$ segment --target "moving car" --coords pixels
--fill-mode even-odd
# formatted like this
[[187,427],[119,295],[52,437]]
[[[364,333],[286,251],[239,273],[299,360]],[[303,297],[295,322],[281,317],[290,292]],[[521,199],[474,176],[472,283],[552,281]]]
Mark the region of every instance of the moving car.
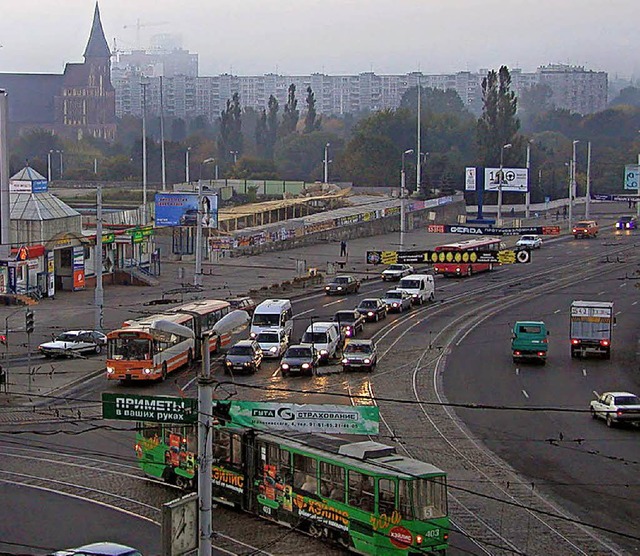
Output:
[[362,300],[356,309],[360,314],[364,316],[366,320],[375,322],[387,317],[387,304],[382,299],[376,298],[368,298],[363,300]]
[[585,221],[580,221],[575,224],[572,229],[572,233],[576,239],[581,238],[594,238],[597,236],[599,229],[597,222],[592,220],[583,220]]
[[263,357],[263,353],[258,343],[254,340],[241,340],[231,347],[227,353],[225,359],[225,371],[228,375],[233,371],[245,371],[253,373],[257,372],[262,362]]
[[625,215],[619,217],[614,227],[618,230],[631,230],[637,228],[637,217],[634,215]]
[[427,301],[433,301],[435,297],[435,284],[433,275],[423,274],[412,274],[401,279],[400,283],[395,289],[404,291],[412,297],[412,301],[414,305],[420,305]]
[[325,291],[327,295],[357,293],[360,287],[360,281],[350,275],[340,275],[342,276],[337,276],[325,286]]
[[365,322],[365,318],[356,310],[343,310],[335,313],[333,321],[337,323],[340,327],[343,338],[350,338],[355,337],[358,333],[363,331]]
[[632,393],[626,392],[606,392],[601,395],[594,391],[595,399],[590,402],[590,410],[593,418],[601,418],[605,420],[607,426],[611,427],[615,424],[624,423],[640,424],[640,398]]
[[548,350],[548,337],[549,333],[544,322],[540,321],[517,321],[514,325],[512,332],[512,339],[511,346],[513,361],[518,362],[524,360],[535,360],[545,364]]
[[413,266],[406,264],[392,264],[380,274],[383,281],[397,281],[404,277],[414,273],[414,269]]
[[532,234],[530,235],[524,235],[517,241],[516,246],[518,247],[530,249],[537,249],[541,248],[542,244],[542,240],[539,235]]
[[353,368],[364,368],[372,372],[377,363],[377,353],[375,341],[368,339],[366,340],[350,340],[344,348],[342,362],[343,370],[347,371]]
[[229,302],[233,310],[242,310],[246,311],[250,315],[252,315],[256,307],[256,302],[250,297],[240,297],[238,298],[230,299]]
[[134,548],[119,544],[110,542],[98,542],[74,548],[71,548],[51,553],[51,556],[142,556],[141,552]]
[[259,335],[255,338],[263,352],[263,357],[277,358],[281,356],[287,349],[289,342],[289,336],[282,330],[275,330],[273,331],[264,331],[258,334]]
[[342,344],[342,338],[338,324],[335,322],[313,322],[307,329],[303,335],[300,344],[310,346],[316,350],[319,354],[319,361],[327,363],[330,358],[335,357]]
[[98,331],[92,330],[76,330],[74,331],[66,331],[59,335],[52,341],[41,344],[38,348],[41,353],[46,357],[65,356],[72,356],[91,353],[96,354],[100,354],[107,341],[107,336]]
[[412,297],[407,292],[400,290],[394,289],[386,292],[382,300],[387,306],[389,312],[398,312],[402,313],[403,311],[411,309],[412,303]]
[[287,376],[292,373],[303,374],[310,376],[314,374],[319,362],[319,354],[312,346],[306,345],[291,345],[285,353],[281,361],[280,369],[283,376]]

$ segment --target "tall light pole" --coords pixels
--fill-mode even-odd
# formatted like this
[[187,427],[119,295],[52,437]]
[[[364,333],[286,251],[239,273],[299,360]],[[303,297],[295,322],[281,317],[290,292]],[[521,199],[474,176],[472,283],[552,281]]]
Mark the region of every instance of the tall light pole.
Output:
[[163,93],[163,78],[164,77],[160,76],[160,123],[161,145],[161,162],[162,184],[162,192],[166,191],[166,163],[165,150],[164,127],[164,116]]
[[197,213],[196,232],[195,261],[194,282],[194,286],[202,286],[202,221],[203,217],[202,210],[202,171],[204,165],[215,162],[215,158],[209,158],[202,161],[200,165],[200,177],[198,181]]
[[[640,218],[640,180],[639,178],[638,183],[637,191],[636,208],[638,218]],[[638,176],[640,179],[640,152],[638,155]],[[640,129],[639,132],[640,134]]]
[[55,152],[58,152],[60,157],[60,178],[62,181],[63,175],[63,155],[64,151],[62,150],[61,150]]
[[571,186],[569,204],[570,202],[570,208],[569,212],[570,216],[570,220],[569,225],[572,226],[572,220],[573,204],[576,193],[576,146],[579,142],[579,140],[574,140],[572,143],[572,155],[571,178]]
[[413,149],[409,149],[402,152],[401,175],[400,202],[400,248],[403,249],[404,245],[404,238],[406,230],[405,225],[405,159],[405,155],[411,154],[415,151]]
[[569,204],[568,202],[569,208],[568,212],[569,220],[569,229],[571,232],[572,226],[572,204],[571,199],[572,195],[573,175],[573,162],[571,158],[568,163],[565,164],[568,166],[568,188]]
[[143,91],[142,123],[142,162],[143,166],[142,170],[143,184],[143,202],[142,213],[143,225],[146,225],[147,219],[147,161],[146,128],[146,88],[149,84],[145,82],[141,84]]
[[191,150],[191,147],[187,147],[185,155],[185,183],[190,183],[190,178],[189,159],[189,154]]
[[497,218],[497,223],[499,226],[502,216],[502,194],[503,172],[503,162],[504,150],[512,147],[512,143],[508,143],[501,147],[500,158],[500,165],[498,179],[498,195]]
[[103,330],[103,309],[104,301],[103,278],[103,271],[102,234],[103,227],[102,216],[102,188],[98,185],[96,194],[97,198],[96,231],[96,243],[95,266],[96,284],[94,294],[94,306],[95,310],[94,317],[94,328],[97,330]]
[[324,183],[328,183],[328,167],[329,163],[328,154],[328,150],[330,146],[331,145],[328,141],[325,146],[324,153]]
[[417,78],[417,147],[415,152],[417,153],[416,184],[416,191],[420,193],[421,185],[421,158],[422,154],[421,149],[421,94],[420,75]]
[[530,218],[530,182],[531,184],[530,175],[530,167],[531,145],[532,141],[528,141],[527,145],[526,156],[527,181],[527,189],[525,193],[525,218]]
[[234,164],[234,165],[237,164],[237,159],[238,151],[236,150],[234,151],[229,151],[232,156],[233,156]]
[[586,176],[585,209],[585,218],[589,218],[590,206],[590,177],[591,155],[591,143],[589,140],[587,147],[587,169]]
[[52,182],[52,175],[51,160],[51,156],[54,151],[53,150],[49,150],[47,154],[47,166],[48,178],[48,182]]

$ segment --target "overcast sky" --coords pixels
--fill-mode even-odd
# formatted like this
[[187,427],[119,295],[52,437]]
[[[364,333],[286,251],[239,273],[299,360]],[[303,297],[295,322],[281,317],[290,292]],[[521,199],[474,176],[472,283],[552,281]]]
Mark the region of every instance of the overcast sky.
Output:
[[[585,65],[588,69],[609,71],[610,76],[640,77],[640,0],[248,0],[100,0],[102,20],[108,42],[124,49],[136,47],[136,23],[139,18],[141,46],[146,46],[154,33],[181,34],[184,47],[199,54],[200,75],[217,75],[228,71],[238,75],[261,75],[272,71],[287,75],[314,73],[352,74],[370,70],[382,75],[420,70],[426,73],[442,73],[498,67],[502,64],[533,72],[539,65],[555,62]],[[65,62],[81,61],[93,14],[95,0],[0,0],[0,72],[62,73]]]

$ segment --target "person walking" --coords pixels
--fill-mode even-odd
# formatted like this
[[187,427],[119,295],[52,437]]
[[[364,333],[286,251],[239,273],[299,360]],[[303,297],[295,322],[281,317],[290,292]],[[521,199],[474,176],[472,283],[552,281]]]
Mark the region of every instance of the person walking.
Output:
[[347,253],[347,245],[346,241],[342,240],[340,244],[340,256],[342,257],[346,257]]

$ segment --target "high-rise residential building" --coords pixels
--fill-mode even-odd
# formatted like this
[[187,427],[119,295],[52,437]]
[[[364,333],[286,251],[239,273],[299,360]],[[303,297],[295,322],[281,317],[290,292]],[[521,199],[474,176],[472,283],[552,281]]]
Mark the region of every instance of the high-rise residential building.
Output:
[[538,68],[539,82],[548,85],[552,92],[551,104],[559,108],[563,108],[575,113],[586,114],[596,112],[605,108],[608,100],[608,76],[606,72],[598,72],[587,70],[582,66],[573,66],[561,64],[551,64]]

